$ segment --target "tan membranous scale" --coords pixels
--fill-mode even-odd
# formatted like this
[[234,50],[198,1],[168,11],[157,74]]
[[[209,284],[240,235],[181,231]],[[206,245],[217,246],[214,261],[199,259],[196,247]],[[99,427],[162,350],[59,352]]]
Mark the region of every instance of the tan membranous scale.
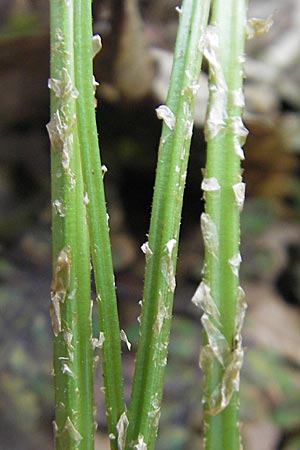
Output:
[[248,130],[247,129],[244,125],[241,117],[239,116],[233,116],[228,119],[229,125],[233,132],[233,134],[234,150],[236,154],[241,160],[245,160],[244,152],[242,148],[242,147],[245,143],[248,134]]
[[[214,356],[213,352],[209,345],[205,345],[201,347],[201,349],[199,357],[199,366],[203,372],[205,377],[208,378],[213,368]],[[204,399],[204,404],[205,402],[205,397]]]
[[182,148],[180,156],[181,161],[183,161],[185,158],[187,150],[186,145],[183,145]]
[[198,287],[191,301],[198,307],[202,309],[205,314],[213,316],[217,321],[220,317],[220,313],[216,304],[215,303],[211,294],[211,289],[208,283],[204,280],[203,280]]
[[218,191],[222,188],[221,187],[216,177],[211,177],[207,178],[205,177],[202,182],[201,187],[202,190],[207,192]]
[[193,96],[196,96],[200,89],[201,85],[198,83],[190,83],[181,93],[181,95],[185,95],[184,94],[186,90],[190,92]]
[[60,28],[56,28],[55,31],[55,37],[58,42],[62,43],[63,41],[63,34],[61,29]]
[[168,290],[173,293],[175,289],[176,285],[176,283],[174,271],[174,267],[172,257],[172,252],[176,244],[176,239],[172,239],[167,242],[165,246],[166,250],[166,254],[162,257],[161,267],[161,271],[166,281]]
[[67,363],[63,363],[62,366],[61,370],[63,374],[66,374],[72,377],[73,379],[75,376],[69,365]]
[[230,267],[234,276],[238,277],[239,273],[239,268],[242,261],[242,259],[240,253],[238,253],[236,254],[228,260]]
[[142,243],[141,249],[142,251],[145,255],[146,259],[147,259],[153,255],[153,251],[151,249],[149,245],[149,242],[148,241],[143,244]]
[[232,352],[230,361],[227,365],[223,374],[221,382],[217,386],[207,401],[205,405],[205,409],[207,414],[211,415],[215,415],[219,413],[226,408],[229,404],[231,400],[233,393],[239,391],[240,373],[243,361],[243,349],[237,349]]
[[[211,372],[213,359],[216,358],[220,364],[224,367],[224,371],[221,380],[208,398],[205,398],[205,410],[207,414],[212,415],[218,414],[228,406],[231,400],[233,393],[239,391],[240,377],[240,371],[242,366],[244,351],[243,353],[241,331],[243,324],[247,307],[244,290],[239,286],[236,291],[237,301],[237,306],[235,320],[235,335],[232,349],[230,351],[229,346],[222,345],[217,355],[215,350],[216,346],[214,343],[223,341],[219,331],[215,333],[214,327],[209,326],[205,323],[205,330],[211,334],[211,329],[215,335],[212,341],[208,338],[208,345],[203,348],[200,357],[200,364],[206,376]],[[219,357],[221,350],[222,358]],[[224,364],[221,364],[223,359]]]
[[166,342],[159,342],[161,343],[157,343],[156,346],[157,351],[161,352],[166,351],[168,347],[168,343]]
[[120,337],[121,341],[125,342],[126,345],[129,351],[131,350],[131,343],[130,343],[124,330],[122,328],[120,331]]
[[218,257],[219,244],[219,240],[217,228],[215,224],[208,213],[202,213],[201,216],[201,229],[204,242],[206,250],[212,255],[216,258]]
[[273,24],[273,19],[272,15],[266,19],[256,18],[252,18],[247,21],[246,28],[246,36],[249,40],[262,35],[268,32],[269,31]]
[[93,58],[101,51],[102,47],[102,42],[101,38],[99,34],[94,34],[92,38],[92,56]]
[[61,71],[59,79],[55,78],[50,78],[48,81],[48,85],[49,89],[53,91],[56,97],[62,101],[66,101],[66,99],[72,98],[76,99],[79,95],[78,91],[72,82],[72,79],[65,66]]
[[99,86],[99,81],[98,83],[94,76],[93,75],[92,81],[94,97],[94,107],[96,108],[98,103],[96,95],[98,86]]
[[[65,171],[68,176],[69,176],[70,186],[71,189],[74,189],[76,185],[76,177],[74,173],[75,172],[73,172],[67,167],[65,167]],[[62,158],[62,162],[63,164],[63,160]]]
[[205,133],[206,141],[215,138],[219,133],[226,126],[227,114],[226,110],[228,89],[220,62],[219,54],[220,48],[218,31],[215,25],[209,25],[207,28],[204,39],[200,42],[200,51],[202,51],[209,64],[210,69],[209,74],[210,82],[209,86],[210,92],[210,99],[205,126]]
[[49,136],[52,150],[59,152],[61,152],[61,162],[65,172],[69,174],[72,179],[71,172],[69,168],[70,160],[70,151],[72,150],[73,140],[73,129],[76,119],[75,115],[70,119],[66,119],[66,113],[63,107],[53,113],[52,117],[50,121],[46,126]]
[[55,441],[59,435],[59,429],[55,420],[53,422],[53,430]]
[[158,336],[159,335],[161,331],[163,326],[164,320],[169,318],[170,316],[168,308],[163,302],[163,298],[162,293],[163,292],[159,291],[158,302],[158,310],[156,319],[153,326],[153,330],[156,336]]
[[59,200],[57,199],[53,201],[52,205],[55,213],[60,217],[65,217],[65,209],[62,202]]
[[51,294],[50,313],[54,335],[57,336],[61,329],[61,321],[60,304],[64,302],[69,288],[70,282],[70,272],[71,268],[70,253],[71,250],[69,246],[65,246],[60,252],[58,256],[56,266],[54,270],[53,278],[51,284]]
[[164,367],[167,365],[167,356],[168,342],[166,341],[164,342],[157,342],[155,346],[155,350],[153,358],[153,363],[154,361],[155,366],[159,366]]
[[230,349],[228,343],[226,339],[219,329],[213,324],[209,316],[204,313],[201,319],[202,324],[205,330],[207,336],[208,344],[214,356],[222,367],[225,368],[227,364],[230,353]]
[[62,449],[63,448],[72,448],[77,449],[81,442],[83,438],[81,434],[78,431],[72,421],[70,417],[67,417],[63,430],[60,433],[57,428],[56,433],[56,435],[59,440]]
[[160,404],[158,397],[158,395],[157,393],[153,395],[151,399],[151,407],[152,409],[148,412],[148,416],[152,419],[152,425],[154,429],[157,429],[158,427],[160,417],[161,413]]
[[52,150],[61,152],[61,162],[65,173],[71,176],[70,165],[70,155],[73,145],[73,131],[76,120],[76,115],[71,113],[72,103],[69,101],[77,98],[79,94],[73,83],[71,76],[67,67],[69,66],[68,56],[60,32],[57,32],[58,37],[55,45],[62,56],[65,66],[58,72],[57,77],[53,77],[48,80],[48,86],[58,100],[58,104],[57,109],[53,113],[50,121],[47,125]]
[[60,297],[60,301],[63,302],[66,296],[67,289],[69,288],[70,280],[71,261],[70,256],[71,249],[70,246],[65,246],[60,252],[58,256],[56,266],[54,272],[54,276],[51,285],[51,290],[53,295],[57,295]]
[[232,100],[233,105],[240,108],[244,108],[245,104],[245,102],[243,90],[242,88],[237,88],[228,93],[231,94]]
[[105,341],[105,337],[104,333],[100,331],[99,333],[99,337],[97,338],[92,338],[92,347],[94,351],[97,348],[102,348]]
[[103,163],[101,167],[102,173],[102,177],[103,179],[105,175],[108,171],[108,169],[106,165],[104,164]]
[[55,336],[59,336],[58,335],[61,330],[61,320],[60,305],[59,301],[56,297],[52,297],[54,298],[51,298],[51,302],[49,307],[50,317],[51,319],[53,332]]
[[219,89],[212,85],[210,89],[210,96],[211,100],[208,107],[207,116],[204,129],[205,137],[206,141],[215,138],[224,129],[226,125],[227,115],[226,110],[227,98],[227,94],[225,90]]
[[227,86],[224,75],[221,65],[220,60],[220,42],[219,33],[216,25],[209,25],[206,30],[205,34],[204,39],[200,44],[204,46],[199,50],[202,50],[205,57],[209,63],[210,67],[210,76],[211,80],[219,90],[227,91]]
[[62,121],[61,116],[61,114],[59,110],[58,110],[54,112],[50,121],[46,126],[49,136],[52,148],[56,150],[62,150],[64,141],[64,133]]
[[83,201],[84,205],[85,205],[87,206],[90,202],[89,197],[87,192],[85,192],[83,197]]
[[144,440],[144,436],[141,434],[139,434],[138,437],[138,442],[135,446],[134,444],[134,449],[137,450],[147,450],[147,445]]
[[170,239],[166,244],[166,247],[168,254],[170,257],[171,259],[172,253],[172,252],[175,246],[177,241],[173,238],[174,239]]
[[246,313],[247,308],[246,297],[245,293],[242,287],[240,285],[237,289],[237,295],[236,293],[237,299],[236,313],[235,320],[235,337],[234,348],[241,348],[242,343],[242,339],[241,332],[243,325]]
[[175,115],[170,108],[166,105],[161,105],[155,110],[158,118],[159,119],[163,120],[163,121],[167,126],[170,130],[174,130],[175,128],[176,123],[176,119]]
[[160,362],[160,366],[162,367],[166,367],[167,365],[167,357],[165,357],[161,359]]
[[73,338],[73,334],[70,330],[66,329],[63,330],[63,335],[66,346],[68,353],[68,355],[70,362],[73,362],[74,358],[74,353]]
[[232,186],[234,192],[235,200],[237,206],[240,212],[242,211],[244,203],[245,197],[246,184],[244,182],[240,181]]
[[184,125],[185,125],[184,134],[185,139],[187,140],[191,139],[191,138],[193,134],[193,119],[191,111],[191,108],[188,102],[184,102],[183,107]]
[[59,52],[64,55],[66,53],[67,53],[65,49],[65,44],[63,38],[63,33],[61,29],[60,28],[56,28],[54,35],[55,39],[54,40],[52,44],[51,42],[51,50],[54,55],[57,52]]
[[125,410],[121,415],[118,422],[116,427],[117,429],[118,439],[117,437],[118,446],[118,450],[124,450],[125,446],[127,429],[129,424],[129,422]]
[[192,78],[192,74],[191,72],[187,67],[184,72],[186,77],[188,80],[192,80],[193,76]]

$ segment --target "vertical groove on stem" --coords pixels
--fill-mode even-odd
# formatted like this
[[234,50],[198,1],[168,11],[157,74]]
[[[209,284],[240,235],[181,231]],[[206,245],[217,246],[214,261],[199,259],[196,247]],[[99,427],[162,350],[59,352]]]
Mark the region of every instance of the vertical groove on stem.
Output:
[[115,437],[111,442],[111,448],[117,449],[117,424],[125,409],[123,397],[123,384],[121,366],[121,354],[120,335],[112,260],[105,198],[94,105],[93,74],[92,58],[93,54],[92,47],[92,25],[91,0],[74,0],[74,6],[76,13],[74,17],[75,67],[76,86],[79,92],[77,103],[77,113],[80,132],[79,136],[84,184],[86,193],[87,215],[90,237],[92,258],[97,296],[97,303],[99,311],[100,330],[103,336],[102,355],[102,362],[108,431],[111,437]]
[[207,143],[207,163],[202,186],[205,195],[206,207],[201,219],[201,224],[205,248],[205,263],[203,279],[194,301],[202,306],[204,313],[202,317],[205,344],[200,353],[200,363],[204,373],[204,445],[206,450],[221,450],[225,449],[238,450],[240,446],[240,439],[238,417],[239,402],[238,398],[239,384],[239,374],[243,357],[241,341],[241,329],[246,307],[243,290],[239,285],[239,267],[241,260],[239,251],[240,237],[240,225],[239,216],[243,205],[245,188],[241,175],[240,160],[244,158],[242,147],[248,131],[243,126],[241,116],[244,102],[242,90],[246,12],[247,0],[213,0],[211,23],[208,28],[204,45],[204,53],[209,63],[209,82],[210,96],[205,130]]
[[175,276],[181,213],[190,143],[192,135],[195,97],[198,87],[202,56],[199,45],[207,23],[210,1],[185,0],[179,13],[180,21],[167,103],[157,108],[157,115],[164,121],[160,143],[149,235],[149,241],[142,246],[146,259],[145,281],[141,317],[141,324],[132,394],[128,412],[129,425],[127,432],[126,448],[154,450],[159,419],[164,375],[166,364],[173,299],[175,287]]
[[51,166],[53,253],[53,277],[51,287],[51,301],[50,310],[54,335],[54,366],[55,412],[54,430],[55,434],[55,449],[62,450],[74,448],[82,450],[92,450],[94,440],[93,411],[92,360],[91,333],[91,318],[89,252],[89,241],[85,215],[85,206],[83,200],[83,192],[76,112],[76,99],[78,95],[74,79],[73,24],[73,3],[53,0],[50,2],[51,18],[51,77],[49,81],[51,92],[51,120],[47,126],[51,143]]

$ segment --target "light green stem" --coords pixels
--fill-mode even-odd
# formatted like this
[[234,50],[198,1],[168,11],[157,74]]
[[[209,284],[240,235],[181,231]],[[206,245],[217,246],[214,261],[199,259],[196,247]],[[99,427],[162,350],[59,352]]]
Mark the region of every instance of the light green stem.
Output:
[[[79,96],[77,100],[77,115],[80,131],[79,138],[83,176],[86,195],[88,225],[90,236],[92,258],[97,296],[97,301],[99,312],[100,329],[104,341],[102,347],[102,362],[108,431],[110,435],[118,436],[116,427],[119,419],[125,408],[123,398],[123,386],[121,368],[121,356],[120,335],[112,260],[106,207],[101,164],[94,106],[93,73],[92,59],[93,55],[92,44],[92,27],[91,0],[74,0],[74,6],[76,13],[74,17],[75,73],[76,86],[79,92]],[[111,439],[111,448],[117,449],[117,439]]]
[[244,187],[241,177],[240,161],[243,157],[242,146],[247,133],[241,121],[243,102],[242,88],[246,13],[246,0],[214,0],[211,21],[204,50],[210,65],[209,76],[210,97],[206,127],[207,151],[207,162],[203,186],[205,193],[206,207],[201,219],[205,248],[205,268],[203,280],[199,292],[199,302],[203,305],[204,313],[202,319],[205,343],[200,358],[205,377],[204,388],[204,441],[206,450],[239,450],[240,444],[238,406],[239,374],[243,356],[240,333],[245,310],[244,295],[239,285],[239,277],[240,211],[243,205]]
[[198,87],[202,55],[199,49],[199,44],[207,24],[210,1],[184,0],[180,14],[180,21],[173,66],[167,102],[167,106],[158,107],[158,116],[164,120],[161,136],[148,243],[144,244],[143,249],[146,255],[146,267],[141,319],[141,324],[132,394],[128,412],[129,426],[127,432],[126,448],[143,448],[144,442],[149,450],[154,449],[160,412],[163,383],[167,354],[175,281],[176,262],[183,196],[193,123],[195,95]]
[[74,74],[73,29],[73,4],[54,0],[50,1],[51,16],[51,77],[49,83],[51,91],[51,120],[47,126],[51,142],[52,225],[53,237],[53,278],[51,288],[51,304],[50,309],[54,335],[54,375],[55,397],[55,450],[92,450],[94,437],[93,411],[92,360],[91,333],[91,318],[89,254],[89,242],[85,216],[85,206],[83,200],[83,192],[76,112],[76,98],[78,93],[75,87]]

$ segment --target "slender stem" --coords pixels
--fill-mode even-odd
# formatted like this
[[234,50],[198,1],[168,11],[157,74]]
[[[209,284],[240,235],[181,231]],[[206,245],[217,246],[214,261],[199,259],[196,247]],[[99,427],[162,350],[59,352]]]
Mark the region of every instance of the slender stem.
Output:
[[[86,193],[87,213],[91,244],[91,249],[99,312],[100,328],[103,342],[102,349],[102,361],[108,430],[111,436],[117,436],[117,424],[125,408],[123,398],[123,386],[121,368],[121,359],[120,336],[114,277],[110,244],[108,222],[98,141],[94,104],[93,78],[92,55],[92,35],[91,0],[74,0],[74,6],[76,13],[74,17],[75,69],[76,86],[79,92],[77,103],[77,115],[80,132],[79,136],[84,184]],[[117,450],[117,439],[111,439],[111,447]]]
[[242,148],[247,133],[242,123],[241,116],[243,104],[242,88],[246,13],[246,0],[214,0],[211,21],[207,34],[205,52],[210,68],[210,96],[206,127],[207,151],[207,164],[202,187],[205,193],[206,210],[201,219],[202,230],[205,246],[205,265],[204,276],[198,292],[200,302],[204,310],[202,320],[206,345],[202,348],[200,361],[205,375],[204,390],[204,441],[206,450],[240,449],[238,414],[239,373],[243,356],[240,333],[245,309],[244,294],[239,285],[239,266],[241,261],[239,252],[240,234],[239,216],[243,205],[245,187],[241,177],[240,160],[244,158]]
[[142,247],[146,255],[145,285],[142,305],[141,324],[132,394],[128,412],[129,425],[127,432],[126,448],[143,448],[144,442],[149,450],[154,449],[160,412],[160,408],[169,337],[175,281],[176,264],[181,213],[190,143],[192,132],[195,95],[198,87],[202,55],[199,49],[199,43],[204,33],[208,18],[210,1],[184,0],[180,15],[180,22],[167,103],[157,109],[158,116],[164,120],[161,136],[148,243]]
[[55,446],[56,450],[77,449],[93,450],[93,418],[92,354],[91,339],[91,318],[89,254],[89,246],[88,231],[86,226],[78,135],[76,116],[76,98],[78,94],[74,81],[73,33],[73,4],[56,0],[52,0],[50,4],[51,10],[51,77],[49,81],[51,92],[51,120],[47,126],[51,142],[51,163],[53,251],[53,278],[51,288],[51,304],[50,309],[53,327],[54,337],[55,430]]

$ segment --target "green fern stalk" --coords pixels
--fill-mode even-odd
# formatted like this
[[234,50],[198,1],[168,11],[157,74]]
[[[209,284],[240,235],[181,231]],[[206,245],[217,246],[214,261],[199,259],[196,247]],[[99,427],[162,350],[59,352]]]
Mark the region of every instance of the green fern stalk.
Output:
[[150,450],[154,449],[160,412],[164,374],[166,365],[173,297],[175,288],[175,275],[182,204],[193,123],[195,97],[198,87],[202,55],[199,47],[208,19],[210,1],[185,0],[179,13],[180,21],[167,103],[157,108],[157,115],[164,121],[160,143],[149,235],[149,241],[142,246],[146,259],[145,281],[140,322],[141,322],[136,364],[132,393],[128,414],[129,425],[127,431],[126,448],[146,449]]
[[208,28],[204,45],[204,53],[209,63],[209,82],[210,96],[205,130],[207,143],[207,162],[202,186],[205,194],[206,207],[201,219],[202,230],[205,247],[205,263],[203,279],[192,301],[202,306],[204,313],[202,317],[205,344],[200,353],[200,363],[204,373],[204,446],[206,450],[240,449],[240,441],[238,407],[239,375],[243,357],[241,341],[241,328],[245,311],[244,293],[239,284],[239,267],[241,260],[239,251],[240,237],[240,212],[243,206],[245,186],[242,181],[240,162],[244,157],[242,148],[247,134],[242,122],[243,96],[242,91],[245,31],[246,27],[246,0],[214,0],[212,8],[211,24]]
[[86,203],[88,226],[90,235],[92,259],[96,288],[100,327],[100,340],[102,355],[102,362],[108,431],[111,438],[111,449],[118,449],[118,430],[117,426],[121,416],[125,409],[123,398],[123,385],[121,367],[121,354],[120,333],[118,317],[114,276],[113,269],[104,189],[94,105],[95,101],[94,94],[94,85],[92,60],[95,53],[100,50],[100,38],[96,35],[92,40],[92,16],[90,0],[73,0],[75,13],[74,17],[75,79],[79,95],[77,101],[77,118],[80,131],[79,137]]
[[73,3],[54,0],[50,2],[51,12],[51,77],[49,81],[51,92],[51,120],[47,126],[51,142],[52,225],[53,235],[53,278],[51,288],[51,304],[50,309],[54,335],[54,375],[55,397],[55,418],[54,425],[56,450],[76,449],[81,450],[93,450],[94,429],[93,422],[92,350],[91,343],[91,317],[89,253],[89,242],[85,216],[84,194],[81,170],[76,101],[79,94],[75,86],[73,42]]

